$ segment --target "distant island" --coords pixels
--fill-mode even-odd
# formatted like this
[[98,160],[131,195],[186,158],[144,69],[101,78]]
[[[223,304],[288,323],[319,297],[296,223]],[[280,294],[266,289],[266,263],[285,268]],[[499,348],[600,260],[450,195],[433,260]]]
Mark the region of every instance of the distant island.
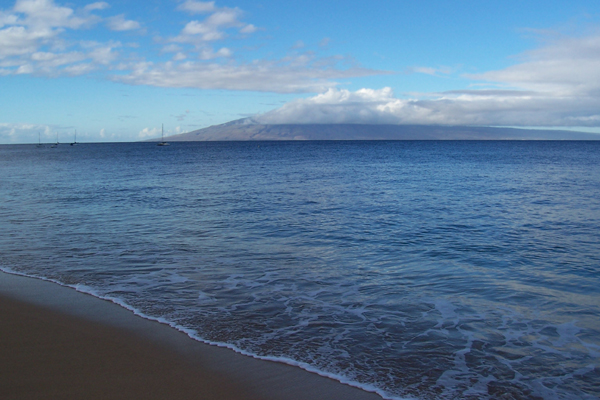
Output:
[[[245,118],[226,123],[163,138],[171,142],[184,141],[239,141],[262,140],[600,140],[600,134],[561,130],[548,130],[496,127],[451,126],[431,125],[393,125],[363,124],[260,124],[249,118]],[[149,141],[161,141],[160,137]]]

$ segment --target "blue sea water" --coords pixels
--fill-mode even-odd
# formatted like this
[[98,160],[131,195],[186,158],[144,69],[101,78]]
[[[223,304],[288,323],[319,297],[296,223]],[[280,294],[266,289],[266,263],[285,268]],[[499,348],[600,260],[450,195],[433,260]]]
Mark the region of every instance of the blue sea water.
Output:
[[173,143],[168,148],[146,143],[60,145],[56,148],[21,145],[0,146],[0,269],[59,282],[123,305],[144,316],[166,322],[205,342],[226,345],[246,354],[288,362],[375,391],[388,398],[451,399],[596,399],[600,397],[600,142],[554,142],[405,141],[342,142],[220,142]]

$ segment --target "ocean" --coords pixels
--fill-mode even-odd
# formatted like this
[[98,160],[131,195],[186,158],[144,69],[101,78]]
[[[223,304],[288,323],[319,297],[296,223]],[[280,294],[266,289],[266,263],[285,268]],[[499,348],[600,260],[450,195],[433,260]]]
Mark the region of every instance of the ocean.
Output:
[[144,317],[167,323],[196,339],[256,357],[282,361],[373,391],[389,399],[596,399],[600,397],[600,142],[572,141],[314,141],[305,142],[179,142],[163,148],[151,143],[80,144],[73,146],[0,145],[0,270],[53,281],[119,304]]

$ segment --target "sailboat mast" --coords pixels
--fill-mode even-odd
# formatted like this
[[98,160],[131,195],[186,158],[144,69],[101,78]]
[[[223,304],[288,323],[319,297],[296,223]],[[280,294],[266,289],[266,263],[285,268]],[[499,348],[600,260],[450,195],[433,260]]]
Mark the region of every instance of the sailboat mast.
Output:
[[161,146],[167,146],[170,144],[164,141],[164,124],[161,123],[161,142],[160,142],[156,145]]

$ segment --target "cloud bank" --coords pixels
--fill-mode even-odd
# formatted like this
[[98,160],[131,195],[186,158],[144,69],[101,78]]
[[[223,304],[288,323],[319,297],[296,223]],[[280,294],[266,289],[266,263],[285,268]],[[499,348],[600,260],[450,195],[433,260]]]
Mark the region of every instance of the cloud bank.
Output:
[[443,93],[432,99],[400,99],[395,97],[390,87],[377,90],[363,89],[354,92],[332,88],[322,94],[313,97],[293,101],[278,109],[253,117],[256,122],[264,124],[329,124],[334,123],[357,124],[428,124],[493,126],[596,127],[600,126],[600,98],[559,97],[511,91],[472,91]]
[[600,33],[590,36],[575,38],[559,38],[547,43],[541,48],[527,52],[521,56],[522,62],[502,70],[466,75],[469,79],[482,84],[493,84],[498,89],[463,90],[425,94],[411,98],[397,98],[389,87],[377,90],[361,89],[354,92],[332,88],[317,96],[293,101],[278,109],[255,117],[256,122],[268,124],[300,123],[414,124],[471,125],[495,126],[586,127],[600,127]]

